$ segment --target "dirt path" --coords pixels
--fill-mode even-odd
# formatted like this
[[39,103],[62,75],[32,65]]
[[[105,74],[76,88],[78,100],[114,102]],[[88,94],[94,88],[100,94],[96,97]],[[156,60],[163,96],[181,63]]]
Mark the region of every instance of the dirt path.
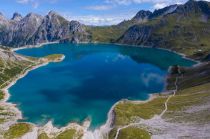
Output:
[[118,128],[116,135],[114,139],[118,139],[118,138],[120,131],[129,127],[137,126],[143,124],[145,121],[154,120],[156,119],[157,120],[161,118],[165,113],[168,109],[168,103],[173,96],[175,96],[178,89],[178,84],[177,86],[178,78],[179,77],[176,77],[175,86],[175,90],[173,91],[173,95],[170,95],[167,99],[164,104],[165,106],[165,108],[160,115],[157,115],[152,118],[148,120],[143,120],[145,119],[141,120],[139,121],[141,122],[132,123],[128,125],[124,126],[120,128]]
[[171,98],[176,95],[176,93],[178,89],[177,82],[178,82],[178,78],[177,76],[175,83],[175,90],[173,91],[173,95],[170,95],[166,101],[164,105],[165,105],[165,109],[163,111],[159,116],[160,117],[162,117],[168,109],[168,103]]

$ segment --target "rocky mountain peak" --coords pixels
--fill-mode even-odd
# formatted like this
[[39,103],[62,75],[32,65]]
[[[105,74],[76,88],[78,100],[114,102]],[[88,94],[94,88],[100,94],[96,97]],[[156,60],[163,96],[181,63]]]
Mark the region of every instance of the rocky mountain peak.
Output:
[[58,13],[54,11],[50,11],[48,14],[48,16],[59,15]]
[[56,22],[54,21],[59,22],[59,20],[67,20],[64,18],[56,12],[54,11],[50,11],[45,18],[49,19],[47,20],[53,20],[51,21],[55,20],[53,21]]
[[142,20],[148,18],[152,13],[153,12],[142,10],[138,12],[133,18],[133,20]]
[[40,15],[34,13],[30,13],[28,14],[23,18],[22,18],[21,22],[29,23],[32,24],[36,24],[37,26],[40,25],[43,19],[44,18]]
[[52,26],[50,27],[57,27],[61,25],[64,26],[68,25],[69,23],[66,19],[54,11],[50,11],[47,15],[48,16],[45,16],[44,20],[45,24],[50,25]]
[[26,15],[25,18],[42,18],[42,16],[34,13],[30,13]]
[[16,12],[13,14],[12,20],[19,21],[22,19],[22,15]]

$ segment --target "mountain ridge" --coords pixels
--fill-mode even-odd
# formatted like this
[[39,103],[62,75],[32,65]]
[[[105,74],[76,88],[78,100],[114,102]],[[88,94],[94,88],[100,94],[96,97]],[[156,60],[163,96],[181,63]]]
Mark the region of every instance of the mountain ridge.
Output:
[[[183,5],[178,5],[176,9],[174,9],[171,13],[148,20],[146,23],[141,24],[137,24],[131,27],[116,41],[117,43],[133,45],[143,45],[153,47],[169,49],[178,52],[186,54],[189,57],[200,60],[204,58],[210,51],[210,45],[208,41],[210,31],[210,27],[209,25],[210,21],[209,19],[210,15],[209,10],[210,12],[209,2],[201,1],[195,1],[191,0]],[[162,9],[158,10],[161,11]]]

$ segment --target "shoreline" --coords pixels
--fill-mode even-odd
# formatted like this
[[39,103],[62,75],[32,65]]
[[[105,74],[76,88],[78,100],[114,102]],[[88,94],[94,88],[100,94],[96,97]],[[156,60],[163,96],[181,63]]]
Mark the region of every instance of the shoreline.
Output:
[[[117,46],[124,46],[128,47],[141,48],[149,48],[163,50],[177,54],[188,60],[198,63],[195,65],[202,63],[201,61],[197,60],[196,60],[192,58],[187,57],[185,54],[178,52],[176,52],[176,51],[165,48],[160,48],[162,47],[157,48],[149,46],[138,45],[124,44],[116,43],[96,42],[80,42],[75,44],[107,44],[112,45],[110,44],[114,45],[113,44]],[[44,47],[44,45],[51,44],[58,44],[61,42],[57,41],[53,41],[55,42],[48,42],[42,43],[35,45],[30,45],[22,46],[17,48],[13,48],[10,50],[14,52],[16,51],[24,49],[37,48]]]
[[198,63],[196,64],[203,63],[201,61],[197,60],[196,60],[192,58],[187,57],[185,54],[178,52],[176,52],[176,51],[165,48],[160,48],[162,47],[157,48],[149,46],[137,45],[126,44],[114,43],[107,43],[103,42],[105,43],[101,42],[103,43],[97,42],[92,42],[92,44],[113,44],[117,46],[124,46],[128,47],[141,48],[149,48],[163,50],[177,54],[181,56],[183,56],[181,57],[191,61]]
[[12,53],[13,52],[24,49],[37,48],[43,47],[45,45],[51,44],[55,44],[59,43],[59,41],[56,41],[52,42],[47,42],[34,45],[27,45],[15,48],[11,48]]
[[15,85],[18,80],[24,78],[29,72],[39,68],[47,65],[48,64],[50,63],[44,63],[34,66],[30,67],[32,68],[26,70],[23,74],[20,75],[16,78],[11,81],[13,82],[10,82],[7,86],[2,89],[2,90],[5,94],[5,96],[2,101],[7,102],[10,97],[11,96],[9,92],[9,88],[10,88],[14,85]]
[[[23,78],[31,71],[47,65],[49,63],[44,63],[42,64],[38,64],[40,65],[33,66],[25,71],[24,72],[24,73],[16,77],[14,78],[16,79],[12,79],[12,80],[7,86],[2,89],[3,94],[4,92],[4,97],[1,101],[0,103],[2,106],[6,106],[10,109],[12,109],[15,115],[15,118],[14,119],[10,119],[12,120],[5,123],[9,123],[9,125],[16,123],[17,123],[17,120],[23,119],[22,112],[17,106],[18,105],[10,102],[8,102],[8,101],[11,95],[9,92],[9,90],[18,80]],[[34,125],[33,123],[30,124]],[[27,123],[29,122],[24,122]]]
[[[112,126],[114,118],[114,114],[113,112],[116,105],[125,101],[141,104],[139,103],[146,103],[152,100],[158,96],[158,93],[153,93],[155,94],[150,94],[148,99],[143,101],[141,100],[133,100],[135,101],[125,99],[117,102],[111,107],[107,115],[107,119],[105,124],[101,125],[99,128],[95,129],[92,131],[88,130],[90,125],[91,121],[85,121],[84,120],[83,125],[77,124],[79,123],[70,122],[66,125],[68,126],[61,127],[59,130],[57,127],[53,126],[52,121],[50,121],[45,125],[40,127],[37,125],[30,122],[24,122],[30,124],[37,128],[39,128],[42,132],[46,132],[48,136],[49,135],[52,133],[57,133],[63,131],[64,131],[73,127],[79,127],[81,128],[76,128],[84,131],[82,138],[87,139],[88,135],[89,136],[93,137],[93,139],[97,137],[101,137],[108,134],[111,129],[112,129],[111,124]],[[18,109],[17,104],[15,104],[8,102],[10,96],[9,89],[11,87],[20,79],[26,76],[30,71],[40,68],[40,67],[48,65],[51,62],[47,62],[42,64],[34,66],[29,69],[27,69],[24,73],[20,75],[16,78],[11,81],[7,86],[2,89],[2,90],[5,95],[1,102],[0,103],[7,105],[9,105],[13,110],[14,108],[14,113],[16,114],[16,118],[11,121],[13,123],[17,123],[17,120],[22,119],[22,114],[21,110]],[[17,48],[13,48],[12,51],[14,52],[18,50],[31,48],[35,48],[44,47],[44,45],[51,44],[60,43],[58,42],[49,42],[45,43],[44,43],[36,45],[28,45],[23,47]],[[202,62],[194,60],[190,58],[188,58],[183,54],[171,50],[160,48],[154,48],[164,50],[175,53],[183,57],[192,61],[199,62],[195,65],[202,63]],[[143,48],[151,48],[153,47],[140,46],[130,45],[124,44],[125,47],[126,46]],[[113,43],[93,43],[96,44],[111,44]],[[120,45],[122,46],[123,44],[113,44],[119,46]],[[46,128],[49,128],[49,130],[46,130]]]

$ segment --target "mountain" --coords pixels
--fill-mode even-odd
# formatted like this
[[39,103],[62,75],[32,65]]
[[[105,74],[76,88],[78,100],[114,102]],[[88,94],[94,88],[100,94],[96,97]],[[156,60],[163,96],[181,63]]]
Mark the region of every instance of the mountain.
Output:
[[35,44],[39,43],[56,41],[60,40],[64,41],[63,40],[71,42],[75,42],[88,41],[88,33],[86,33],[85,28],[86,27],[78,22],[74,21],[72,21],[70,22],[55,12],[51,11],[43,20],[41,25],[38,28],[36,32],[33,36],[30,41],[30,43]]
[[85,42],[89,41],[89,35],[85,30],[85,26],[75,21],[70,21],[70,22],[55,12],[51,11],[44,18],[40,15],[34,13],[30,13],[23,18],[20,14],[16,13],[14,13],[13,17],[11,20],[7,20],[1,13],[0,18],[0,44],[13,47],[17,47],[27,45],[33,45],[48,42],[56,41],[60,41],[79,42]]
[[206,55],[210,53],[210,44],[208,41],[210,37],[210,19],[209,21],[210,13],[210,6],[209,2],[203,1],[197,1],[191,0],[183,5],[177,5],[171,6],[158,10],[154,11],[149,17],[148,21],[144,23],[132,25],[116,42],[121,44],[142,45],[153,47],[157,47],[164,48],[172,50],[183,53],[190,57],[197,59],[203,59]]

